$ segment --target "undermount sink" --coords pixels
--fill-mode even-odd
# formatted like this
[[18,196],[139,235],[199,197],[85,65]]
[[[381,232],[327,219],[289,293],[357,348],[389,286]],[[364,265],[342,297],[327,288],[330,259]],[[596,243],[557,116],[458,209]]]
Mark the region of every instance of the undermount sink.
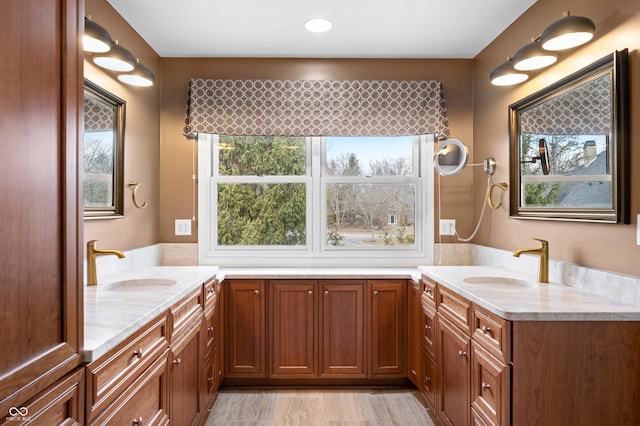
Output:
[[507,288],[527,288],[536,287],[537,283],[532,282],[525,280],[517,278],[506,277],[496,276],[471,276],[463,279],[464,282],[470,284],[480,284],[494,287]]
[[99,286],[104,290],[117,290],[121,291],[132,290],[147,289],[160,286],[163,287],[172,286],[178,283],[176,280],[163,278],[140,278],[138,279],[132,279],[117,281]]

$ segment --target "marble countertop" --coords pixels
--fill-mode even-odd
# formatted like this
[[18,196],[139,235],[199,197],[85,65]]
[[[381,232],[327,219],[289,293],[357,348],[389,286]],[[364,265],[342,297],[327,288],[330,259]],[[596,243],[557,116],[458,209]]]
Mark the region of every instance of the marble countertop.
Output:
[[[221,279],[243,278],[290,279],[336,279],[397,278],[418,280],[424,274],[475,303],[507,320],[553,320],[582,321],[631,320],[640,321],[640,306],[625,304],[563,285],[537,283],[536,277],[506,268],[478,266],[425,266],[413,268],[222,268],[203,266],[160,266],[138,269],[101,278],[98,286],[84,287],[84,339],[85,361],[90,362],[103,355],[181,299],[213,275]],[[469,277],[497,277],[496,282],[468,283],[463,280]]]
[[98,358],[123,341],[166,310],[208,279],[217,274],[218,268],[214,267],[192,266],[161,266],[138,269],[100,278],[98,286],[84,287],[84,360],[90,362]]
[[[423,266],[418,269],[441,285],[452,290],[471,301],[507,320],[530,321],[540,320],[549,321],[640,321],[640,306],[623,303],[597,295],[591,294],[575,288],[555,283],[546,284],[537,282],[537,277],[513,269],[483,266]],[[473,280],[486,282],[469,283],[464,280],[469,277]]]

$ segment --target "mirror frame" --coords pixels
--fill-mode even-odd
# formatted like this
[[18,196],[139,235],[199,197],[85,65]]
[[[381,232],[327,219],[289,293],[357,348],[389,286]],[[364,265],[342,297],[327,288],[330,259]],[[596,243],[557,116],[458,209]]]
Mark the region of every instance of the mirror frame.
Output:
[[[84,196],[83,199],[84,219],[112,219],[124,217],[124,151],[125,129],[125,110],[126,102],[120,98],[107,91],[89,80],[84,79],[84,97],[90,97],[113,108],[114,120],[114,151],[113,155],[114,159],[113,172],[113,204],[108,207],[88,207],[84,205]],[[83,177],[82,181],[84,190],[84,161],[83,164]],[[83,149],[84,147],[84,123],[82,128],[83,136]]]
[[[630,223],[629,196],[629,91],[628,50],[624,49],[611,54],[551,85],[509,106],[510,172],[510,217],[516,219],[530,219],[572,221],[606,223]],[[611,75],[611,132],[609,136],[611,163],[612,208],[584,207],[562,208],[556,207],[521,207],[521,194],[520,115],[525,112],[543,103],[558,97],[598,76],[607,74]]]

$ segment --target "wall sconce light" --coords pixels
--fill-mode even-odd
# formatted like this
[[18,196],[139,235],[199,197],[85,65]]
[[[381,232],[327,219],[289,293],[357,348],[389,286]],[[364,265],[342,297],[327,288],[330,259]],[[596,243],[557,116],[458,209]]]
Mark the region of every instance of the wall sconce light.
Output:
[[83,36],[83,47],[84,51],[96,53],[101,53],[109,51],[113,43],[113,41],[110,35],[105,28],[101,26],[94,21],[89,18],[91,17],[85,17],[85,28]]
[[505,86],[517,84],[526,81],[529,77],[527,74],[514,68],[512,58],[508,58],[505,62],[501,64],[492,71],[490,75],[490,80],[493,85],[500,86]]
[[543,50],[539,39],[534,39],[515,53],[513,57],[513,66],[516,70],[523,71],[527,71],[544,68],[556,62],[557,60],[557,54]]
[[119,81],[130,85],[142,87],[148,87],[154,85],[155,77],[152,71],[137,60],[134,68],[131,72],[125,73],[118,73],[117,77]]
[[155,76],[151,70],[139,62],[130,51],[118,44],[117,40],[113,41],[107,30],[98,24],[89,17],[85,17],[85,30],[83,36],[83,41],[84,51],[92,54],[92,59],[95,64],[103,68],[116,72],[118,80],[126,84],[143,87],[153,86],[155,80]]
[[545,50],[556,51],[563,50],[579,46],[586,43],[592,39],[595,33],[595,24],[589,19],[585,17],[574,16],[570,16],[569,12],[565,12],[564,17],[553,23],[544,30],[541,36],[541,42],[542,46]]
[[533,38],[531,42],[521,48],[514,54],[513,58],[495,68],[490,74],[491,84],[503,86],[517,84],[527,80],[529,76],[523,71],[530,71],[543,68],[556,62],[558,57],[555,51],[565,50],[579,46],[591,40],[595,33],[595,25],[589,18],[574,16],[570,16],[569,12],[565,12],[563,17],[546,28],[540,36]]

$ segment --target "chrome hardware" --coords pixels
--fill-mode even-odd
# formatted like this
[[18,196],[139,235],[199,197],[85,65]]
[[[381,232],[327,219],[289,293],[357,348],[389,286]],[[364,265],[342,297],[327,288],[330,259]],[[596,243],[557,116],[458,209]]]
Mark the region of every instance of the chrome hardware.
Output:
[[481,388],[483,391],[488,390],[492,387],[487,383],[482,382],[484,383],[481,384]]
[[461,357],[466,357],[467,353],[465,351],[461,350],[459,350],[458,355]]
[[143,352],[142,348],[137,349],[139,350],[134,350],[133,353],[133,355],[137,357],[138,359],[142,358],[143,354]]
[[133,425],[142,426],[143,424],[143,419],[140,415],[140,417],[136,419],[133,419],[132,423]]
[[173,364],[177,366],[181,365],[181,360],[182,359],[178,358],[173,360]]

